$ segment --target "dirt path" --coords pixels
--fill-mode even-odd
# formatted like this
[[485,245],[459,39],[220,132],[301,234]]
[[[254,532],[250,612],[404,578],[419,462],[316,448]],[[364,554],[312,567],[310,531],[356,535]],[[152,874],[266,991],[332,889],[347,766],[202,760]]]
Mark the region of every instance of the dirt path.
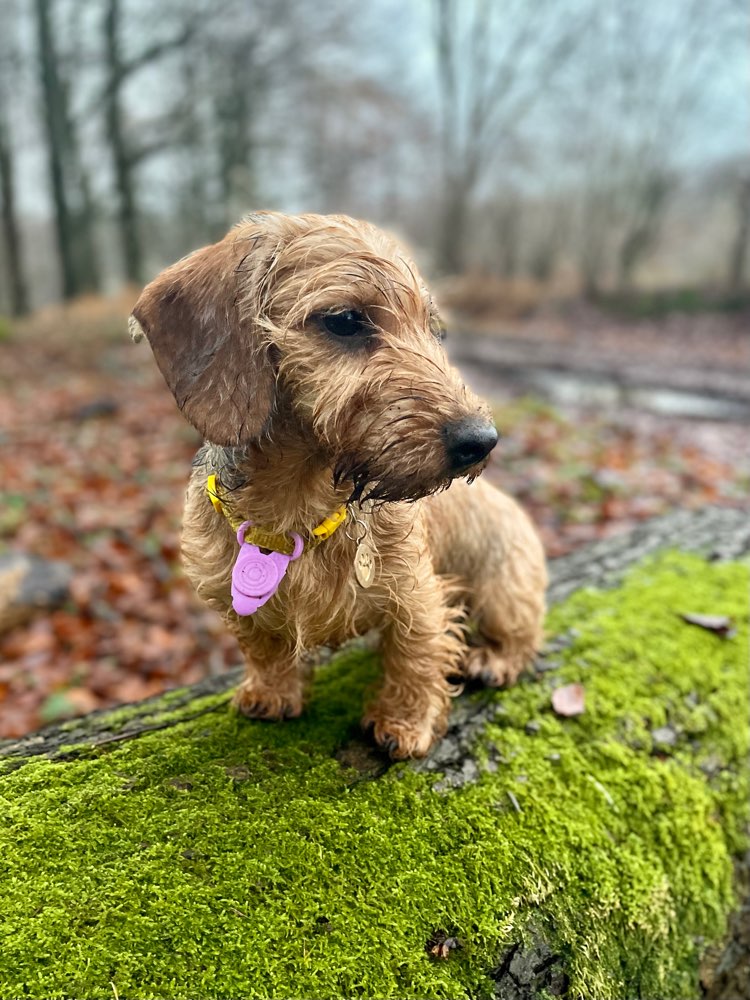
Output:
[[697,448],[742,470],[750,469],[750,317],[718,315],[671,317],[660,323],[615,321],[583,306],[577,306],[569,315],[484,325],[477,329],[459,322],[448,340],[449,352],[474,388],[489,399],[501,402],[524,395],[541,396],[573,420],[587,420],[593,412],[636,434],[667,433],[679,444]]

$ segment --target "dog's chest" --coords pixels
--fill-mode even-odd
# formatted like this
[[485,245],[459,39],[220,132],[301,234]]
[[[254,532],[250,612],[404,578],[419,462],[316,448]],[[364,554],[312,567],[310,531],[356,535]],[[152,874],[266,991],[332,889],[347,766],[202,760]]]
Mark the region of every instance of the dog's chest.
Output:
[[256,621],[262,628],[285,634],[291,639],[306,646],[325,644],[336,645],[375,626],[382,616],[382,606],[378,596],[378,587],[363,588],[358,581],[355,564],[357,550],[353,543],[345,540],[335,545],[325,544],[304,554],[300,559],[290,565],[282,582],[273,598],[256,613]]

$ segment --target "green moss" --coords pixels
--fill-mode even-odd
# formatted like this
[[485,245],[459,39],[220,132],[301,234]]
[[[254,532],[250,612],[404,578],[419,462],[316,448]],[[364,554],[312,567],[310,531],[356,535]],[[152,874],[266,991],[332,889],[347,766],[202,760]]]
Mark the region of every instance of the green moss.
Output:
[[[73,761],[33,760],[0,779],[0,995],[9,997],[166,998],[292,997],[448,998],[492,996],[490,970],[507,945],[539,929],[565,956],[573,996],[686,998],[695,995],[700,948],[721,935],[732,902],[731,855],[740,847],[748,794],[746,704],[747,567],[735,564],[709,565],[694,557],[669,555],[635,573],[617,591],[580,593],[550,615],[549,634],[576,633],[558,672],[491,696],[499,710],[482,737],[481,757],[501,763],[458,792],[436,793],[432,777],[401,765],[369,781],[331,756],[355,732],[365,690],[376,676],[375,658],[361,651],[343,655],[318,673],[313,703],[303,719],[280,726],[245,722],[214,700],[216,711]],[[585,685],[588,709],[580,718],[560,720],[549,709],[550,687],[576,679]],[[727,642],[680,621],[678,610],[732,614],[741,625],[738,637]],[[463,947],[441,962],[429,958],[424,945],[438,928],[459,936]],[[654,745],[653,729],[670,724],[679,736],[667,755]]]

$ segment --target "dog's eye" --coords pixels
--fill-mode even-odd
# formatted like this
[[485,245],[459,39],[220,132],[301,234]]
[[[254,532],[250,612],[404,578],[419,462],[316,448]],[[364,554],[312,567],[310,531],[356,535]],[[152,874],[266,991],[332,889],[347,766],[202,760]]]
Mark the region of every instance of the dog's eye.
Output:
[[346,338],[370,333],[370,327],[364,316],[360,312],[353,310],[347,310],[339,312],[323,314],[320,318],[321,325],[331,334],[337,337]]

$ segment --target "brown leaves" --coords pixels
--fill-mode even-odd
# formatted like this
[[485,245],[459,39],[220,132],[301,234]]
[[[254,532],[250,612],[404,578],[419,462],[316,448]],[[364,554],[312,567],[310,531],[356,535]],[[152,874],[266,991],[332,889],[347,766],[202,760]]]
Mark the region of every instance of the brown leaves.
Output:
[[680,613],[679,617],[685,622],[711,632],[723,639],[732,639],[736,634],[736,628],[733,620],[727,616],[723,616],[688,613]]
[[749,462],[736,459],[742,445],[730,426],[703,434],[707,445],[699,448],[692,439],[703,429],[694,421],[690,425],[639,412],[631,421],[616,413],[587,413],[585,420],[568,417],[534,400],[521,399],[496,410],[496,422],[503,435],[486,473],[495,483],[512,494],[529,510],[541,533],[549,557],[561,556],[577,547],[627,529],[675,507],[692,508],[714,503],[737,505],[745,492],[743,482]]
[[55,322],[38,335],[36,330],[24,331],[24,339],[0,345],[0,420],[5,442],[0,451],[0,471],[8,501],[0,525],[0,545],[47,559],[60,559],[72,566],[71,599],[60,609],[0,638],[0,737],[16,737],[49,721],[150,696],[170,686],[194,682],[237,661],[237,648],[216,617],[197,604],[179,570],[178,555],[182,499],[197,438],[185,425],[151,357],[128,342],[122,317],[122,339],[107,341],[100,327],[82,334],[78,322],[68,329]]
[[552,693],[551,701],[553,709],[557,715],[565,717],[572,717],[580,715],[585,711],[585,691],[583,685],[575,683],[556,688]]
[[428,953],[432,958],[443,961],[449,957],[452,951],[457,950],[461,948],[461,944],[458,938],[446,934],[446,932],[440,930],[433,933],[426,945],[426,949]]

